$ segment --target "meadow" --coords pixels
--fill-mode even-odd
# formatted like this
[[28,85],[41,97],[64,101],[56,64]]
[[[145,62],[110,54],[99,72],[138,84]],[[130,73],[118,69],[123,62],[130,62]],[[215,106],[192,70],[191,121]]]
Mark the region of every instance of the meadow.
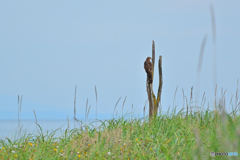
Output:
[[132,160],[135,159],[223,159],[239,159],[239,155],[230,157],[224,156],[219,156],[211,157],[209,152],[236,152],[240,153],[240,127],[239,125],[240,117],[238,113],[240,105],[238,98],[238,94],[236,91],[235,101],[232,100],[232,112],[226,113],[224,96],[213,106],[204,107],[204,103],[197,107],[190,103],[184,108],[177,112],[176,107],[170,110],[164,115],[160,110],[159,114],[150,118],[147,116],[140,118],[135,117],[133,113],[126,114],[120,117],[102,121],[98,120],[86,125],[81,121],[75,120],[80,126],[73,129],[67,129],[63,131],[61,136],[56,136],[56,131],[62,129],[60,128],[52,132],[43,133],[41,126],[36,122],[39,132],[36,134],[27,134],[23,132],[21,135],[13,139],[6,138],[0,140],[0,159],[18,159],[22,160],[45,159],[126,159]]

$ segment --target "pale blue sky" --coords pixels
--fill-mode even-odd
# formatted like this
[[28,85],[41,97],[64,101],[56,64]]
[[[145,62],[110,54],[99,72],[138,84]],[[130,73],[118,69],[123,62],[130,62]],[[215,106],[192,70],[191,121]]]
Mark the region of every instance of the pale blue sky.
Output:
[[[122,96],[117,109],[118,113],[122,113],[121,107],[125,96],[127,96],[124,112],[131,111],[132,103],[135,113],[142,113],[147,98],[146,87],[146,75],[143,64],[147,56],[151,56],[151,50],[152,40],[155,40],[156,48],[156,57],[163,55],[163,77],[162,106],[164,111],[173,104],[174,92],[178,85],[178,90],[175,104],[179,109],[183,106],[182,93],[183,88],[189,100],[192,85],[196,90],[198,59],[201,45],[204,35],[208,36],[204,53],[202,71],[200,76],[199,95],[198,99],[193,95],[195,101],[199,99],[205,91],[208,102],[212,103],[214,99],[213,70],[213,50],[210,5],[214,7],[216,22],[217,83],[219,87],[218,96],[221,88],[227,89],[226,95],[228,99],[237,90],[237,80],[240,76],[240,0],[224,1],[209,1],[205,0],[194,2],[189,0],[149,1],[109,1],[52,1],[44,0],[40,1],[0,1],[0,71],[1,75],[0,92],[0,119],[8,119],[17,118],[17,95],[23,95],[22,112],[22,119],[34,118],[33,112],[34,108],[39,118],[64,119],[68,116],[73,117],[74,88],[77,84],[77,118],[83,118],[87,99],[91,108],[90,114],[95,115],[96,104],[95,99],[95,85],[97,86],[98,96],[98,110],[99,116],[112,114],[118,98]],[[154,91],[157,92],[158,76],[155,74],[154,85]]]

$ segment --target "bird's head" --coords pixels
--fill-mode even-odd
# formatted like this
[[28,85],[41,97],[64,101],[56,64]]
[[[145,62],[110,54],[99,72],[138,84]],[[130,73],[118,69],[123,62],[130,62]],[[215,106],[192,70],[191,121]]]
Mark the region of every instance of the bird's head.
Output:
[[152,58],[151,57],[147,57],[147,59],[149,62]]

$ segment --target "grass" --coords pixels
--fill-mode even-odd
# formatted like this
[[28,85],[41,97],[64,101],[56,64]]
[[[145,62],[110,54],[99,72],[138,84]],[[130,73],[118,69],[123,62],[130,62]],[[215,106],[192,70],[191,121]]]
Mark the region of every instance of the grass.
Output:
[[[66,129],[64,133],[59,137],[54,136],[57,130],[45,135],[42,132],[42,128],[38,124],[39,134],[24,134],[19,138],[13,140],[7,139],[0,139],[0,159],[69,159],[211,159],[210,154],[211,151],[220,152],[236,152],[240,153],[240,125],[239,127],[240,116],[233,112],[229,114],[219,109],[215,111],[208,110],[190,113],[186,117],[186,113],[182,112],[177,114],[174,112],[164,115],[160,114],[152,119],[146,118],[129,118],[130,114],[122,117],[98,122],[101,123],[96,129],[92,123],[81,128],[72,130]],[[226,159],[228,157],[213,157],[216,158]],[[238,159],[238,157],[230,157]]]

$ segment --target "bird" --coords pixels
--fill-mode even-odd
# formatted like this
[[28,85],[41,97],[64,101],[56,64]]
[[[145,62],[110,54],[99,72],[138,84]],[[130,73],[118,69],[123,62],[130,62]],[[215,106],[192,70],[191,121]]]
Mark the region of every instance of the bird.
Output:
[[144,63],[144,67],[147,74],[147,78],[149,83],[152,83],[153,81],[152,65],[152,64],[151,60],[150,62],[151,57],[147,57]]

